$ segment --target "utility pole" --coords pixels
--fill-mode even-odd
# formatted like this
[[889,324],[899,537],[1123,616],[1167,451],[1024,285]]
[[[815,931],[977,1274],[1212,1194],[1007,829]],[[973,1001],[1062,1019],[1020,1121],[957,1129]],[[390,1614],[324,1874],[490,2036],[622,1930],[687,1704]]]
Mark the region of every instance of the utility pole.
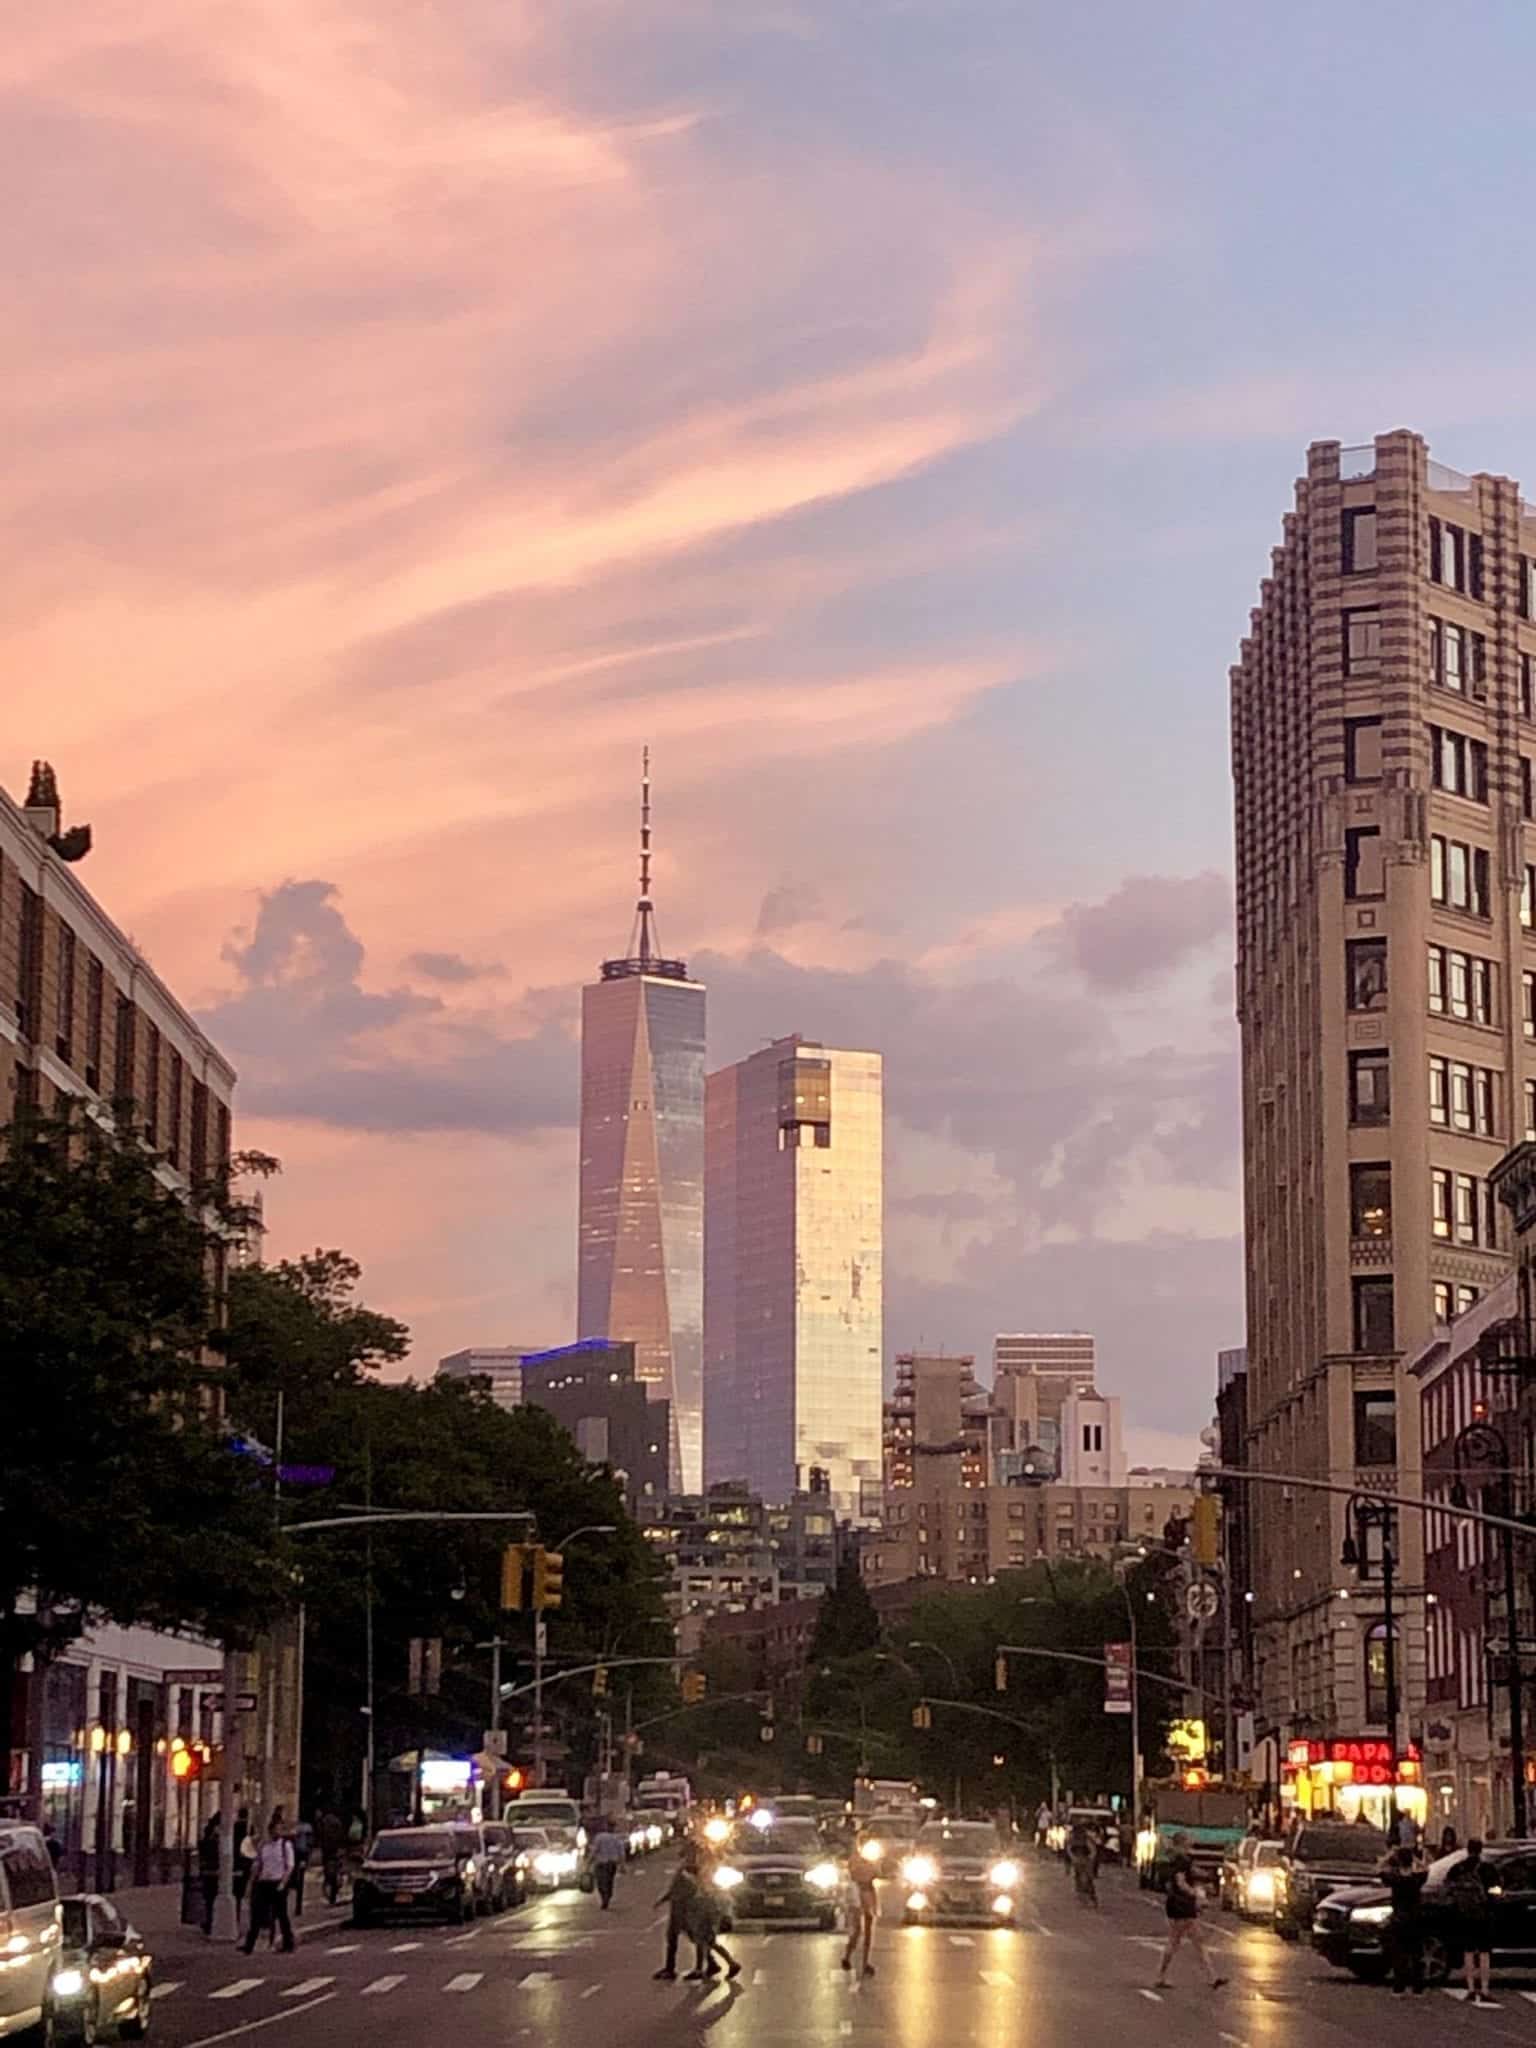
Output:
[[493,1740],[489,1746],[498,1759],[498,1766],[491,1781],[490,1818],[499,1820],[502,1810],[503,1772],[499,1767],[500,1753],[494,1740],[501,1727],[502,1660],[503,1640],[498,1630],[490,1645],[492,1653],[492,1671],[489,1728]]
[[542,1611],[536,1611],[533,1620],[534,1712],[533,1759],[534,1786],[541,1789],[545,1783],[544,1760],[543,1680],[547,1638],[546,1624]]

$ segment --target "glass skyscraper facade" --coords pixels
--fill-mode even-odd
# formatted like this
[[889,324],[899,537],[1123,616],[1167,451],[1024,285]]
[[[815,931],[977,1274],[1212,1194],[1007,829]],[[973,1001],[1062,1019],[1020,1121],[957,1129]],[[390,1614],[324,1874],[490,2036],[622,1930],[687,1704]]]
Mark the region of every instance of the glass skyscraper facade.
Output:
[[825,1480],[840,1514],[858,1514],[879,1498],[882,1451],[883,1267],[883,1076],[879,1054],[831,1049],[789,1037],[709,1077],[706,1090],[705,1399],[705,1478],[708,1485],[735,1478],[766,1500],[782,1501]]
[[634,1344],[637,1375],[653,1398],[669,1402],[669,1476],[674,1491],[699,1492],[703,1483],[702,1369],[705,989],[687,977],[684,962],[660,959],[643,943],[636,958],[604,962],[602,980],[583,989],[579,1228],[578,1329],[581,1339],[605,1338]]

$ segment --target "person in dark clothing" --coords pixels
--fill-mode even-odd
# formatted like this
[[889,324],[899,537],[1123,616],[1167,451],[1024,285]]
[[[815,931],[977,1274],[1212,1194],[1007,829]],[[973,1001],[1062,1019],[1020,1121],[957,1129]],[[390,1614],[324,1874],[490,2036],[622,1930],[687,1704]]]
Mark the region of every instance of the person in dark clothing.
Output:
[[211,1937],[215,1905],[218,1891],[221,1849],[221,1815],[216,1811],[203,1827],[198,1840],[198,1867],[203,1910],[203,1933]]
[[45,1847],[55,1871],[60,1867],[63,1857],[63,1846],[51,1821],[44,1821],[42,1825],[42,1833]]
[[337,1904],[347,1846],[347,1828],[339,1815],[329,1808],[321,1816],[318,1827],[318,1841],[322,1867],[324,1897],[327,1905],[333,1907]]
[[1220,1989],[1228,1980],[1218,1975],[1205,1946],[1199,1923],[1200,1896],[1188,1835],[1180,1834],[1174,1837],[1175,1855],[1170,1866],[1165,1902],[1168,1935],[1154,1988],[1167,1988],[1169,1968],[1175,1954],[1187,1943],[1194,1947],[1212,1990]]
[[1457,1942],[1463,1954],[1467,2000],[1482,2008],[1496,2008],[1496,2002],[1491,1999],[1491,1953],[1493,1945],[1493,1912],[1488,1886],[1490,1873],[1482,1858],[1483,1843],[1479,1838],[1470,1839],[1464,1856],[1450,1871],[1446,1880],[1446,1896],[1455,1913]]
[[1100,1844],[1097,1835],[1080,1822],[1073,1826],[1066,1845],[1066,1859],[1074,1886],[1074,1892],[1079,1904],[1097,1908],[1096,1881],[1100,1857]]
[[1404,1844],[1391,1851],[1378,1872],[1391,1895],[1391,1916],[1385,1931],[1394,1994],[1401,1995],[1410,1989],[1418,1995],[1425,1991],[1422,1909],[1422,1893],[1428,1872],[1418,1849]]
[[742,1966],[724,1947],[718,1938],[723,1915],[719,1894],[701,1869],[697,1889],[689,1910],[689,1931],[694,1941],[696,1956],[694,1969],[687,1974],[690,1981],[696,1981],[719,1976],[721,1961],[726,1965],[726,1975],[732,1979],[740,1975]]
[[660,1981],[676,1980],[676,1962],[679,1943],[683,1935],[691,1930],[696,1902],[700,1890],[698,1853],[690,1847],[683,1854],[666,1891],[656,1903],[668,1906],[664,1965],[653,1975]]
[[237,1811],[234,1833],[234,1855],[233,1892],[236,1904],[237,1919],[242,1911],[255,1859],[255,1845],[251,1838],[250,1808],[242,1807]]

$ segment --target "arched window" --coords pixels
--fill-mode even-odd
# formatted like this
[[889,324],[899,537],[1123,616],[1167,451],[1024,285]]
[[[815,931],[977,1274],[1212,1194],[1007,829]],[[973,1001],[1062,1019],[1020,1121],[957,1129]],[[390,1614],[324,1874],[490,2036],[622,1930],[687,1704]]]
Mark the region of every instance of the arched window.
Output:
[[[1387,1689],[1387,1648],[1388,1634],[1385,1622],[1378,1622],[1366,1632],[1364,1652],[1365,1694],[1365,1718],[1367,1725],[1385,1725],[1388,1718]],[[1394,1646],[1399,1643],[1398,1631],[1393,1629]]]

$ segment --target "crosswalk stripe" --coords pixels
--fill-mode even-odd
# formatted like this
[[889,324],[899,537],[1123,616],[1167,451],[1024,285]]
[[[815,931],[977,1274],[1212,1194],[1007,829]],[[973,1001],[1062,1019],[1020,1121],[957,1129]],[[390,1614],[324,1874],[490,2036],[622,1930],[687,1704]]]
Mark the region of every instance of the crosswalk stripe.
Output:
[[266,1980],[262,1979],[241,1978],[209,1993],[211,1999],[224,2000],[239,1997],[260,1986]]
[[152,1985],[150,1994],[152,2002],[169,1996],[181,1988],[182,1980],[172,1980]]
[[1139,1989],[1139,1995],[1153,2002],[1162,2003],[1161,1995],[1153,1989],[1143,1987]]
[[346,1943],[329,1947],[325,1952],[329,1955],[343,1955],[357,1952],[362,1945],[355,1943]]
[[981,1980],[992,1987],[1012,1987],[1013,1979],[1005,1973],[993,1970],[983,1970],[979,1972]]
[[297,1999],[312,1995],[332,1984],[336,1980],[330,1976],[322,1976],[303,1981],[283,1991],[282,1996],[286,1999]]
[[391,1946],[389,1952],[393,1954],[403,1954],[418,1951],[424,1946],[420,1941],[413,1940],[400,1943]]
[[1521,1998],[1533,2004],[1536,2004],[1536,1992],[1523,1991],[1519,1993]]
[[475,1989],[483,1980],[483,1973],[476,1972],[456,1974],[443,1986],[446,1993],[466,1993]]
[[582,2000],[587,2000],[599,1994],[603,1988],[602,1983],[596,1983],[585,1988],[581,1994]]
[[383,1995],[390,1992],[406,1979],[401,1975],[383,1975],[362,1988],[361,1995]]
[[556,1981],[553,1973],[535,1970],[528,1973],[520,1979],[520,1985],[524,1988],[541,1986]]
[[974,1945],[972,1936],[952,1933],[948,1937],[950,1946],[963,1947],[969,1947]]

